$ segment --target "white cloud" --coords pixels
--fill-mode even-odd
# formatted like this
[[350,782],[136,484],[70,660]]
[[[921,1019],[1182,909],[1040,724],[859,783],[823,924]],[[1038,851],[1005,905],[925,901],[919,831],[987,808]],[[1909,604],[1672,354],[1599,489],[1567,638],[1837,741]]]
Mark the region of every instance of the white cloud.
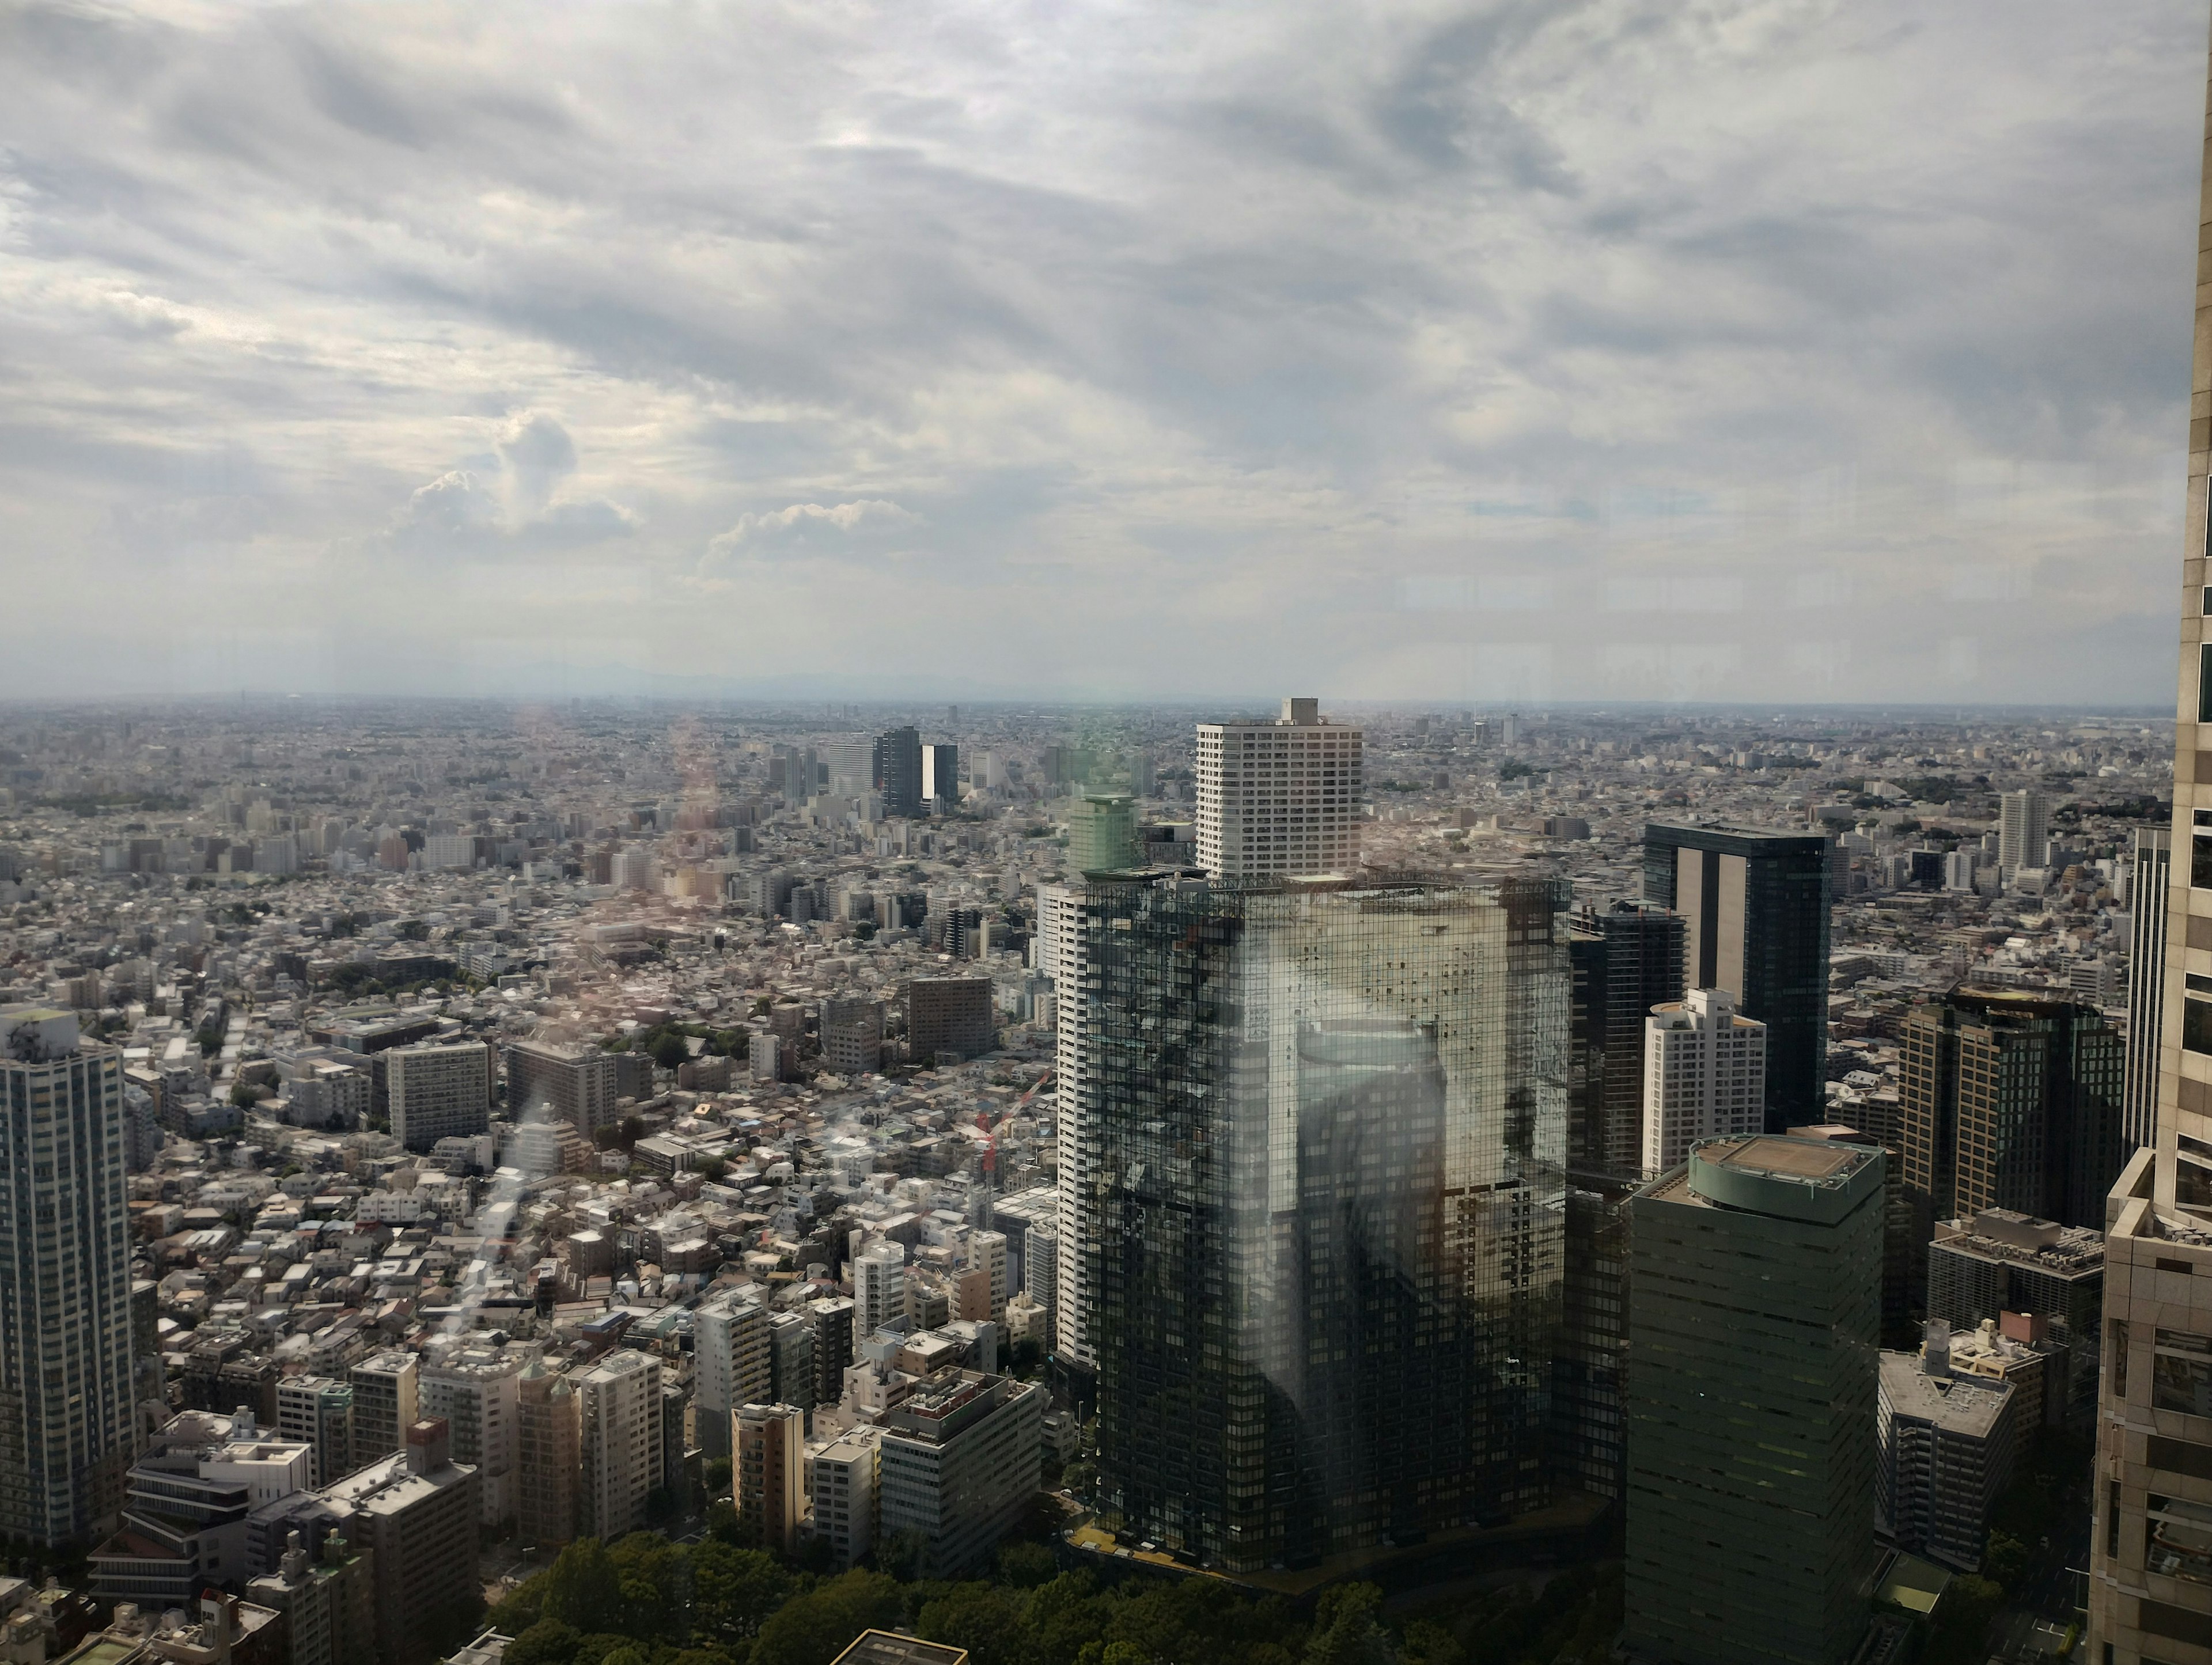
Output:
[[864,499],[831,505],[798,503],[769,513],[743,514],[733,526],[708,541],[704,568],[716,566],[735,557],[784,558],[815,554],[848,557],[880,550],[888,537],[920,523],[920,517],[889,500]]
[[[20,0],[0,59],[1,559],[27,571],[61,671],[0,671],[0,694],[88,691],[114,635],[248,627],[275,641],[325,595],[313,576],[367,546],[421,557],[348,607],[431,664],[514,628],[519,559],[562,553],[572,580],[530,601],[532,640],[645,640],[670,670],[718,668],[727,625],[714,608],[670,615],[667,586],[744,568],[748,586],[800,603],[824,566],[866,561],[877,605],[843,612],[830,654],[879,676],[930,670],[945,624],[991,641],[1005,684],[1168,695],[1297,685],[1443,698],[1496,683],[1501,635],[1557,698],[1719,689],[1750,698],[2166,698],[2182,467],[2203,56],[2201,10],[2176,0],[2112,9],[2023,0],[2003,17],[1899,0],[1390,0],[1381,5],[1010,7],[994,2],[539,9],[512,0],[387,9]],[[823,664],[822,643],[771,633],[752,648],[762,673]],[[174,555],[219,550],[225,582]]]

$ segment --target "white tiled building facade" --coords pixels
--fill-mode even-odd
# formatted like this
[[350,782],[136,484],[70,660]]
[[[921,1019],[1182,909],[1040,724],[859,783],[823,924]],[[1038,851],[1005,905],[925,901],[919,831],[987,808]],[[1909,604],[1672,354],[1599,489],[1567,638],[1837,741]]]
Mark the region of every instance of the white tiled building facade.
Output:
[[1313,698],[1289,698],[1278,722],[1201,724],[1196,728],[1197,857],[1200,866],[1216,877],[1295,875],[1352,872],[1359,860],[1364,731],[1322,719]]
[[2207,631],[2207,463],[2212,463],[2212,191],[2202,197],[2183,570],[2172,854],[2167,891],[2134,897],[2136,908],[2166,908],[2154,1142],[2135,1152],[2108,1198],[2087,1645],[2081,1656],[2096,1665],[2212,1665],[2212,887],[2191,884],[2212,837],[2212,631]]
[[1642,1167],[1645,1177],[1656,1179],[1687,1159],[1691,1147],[1702,1139],[1758,1133],[1763,1130],[1766,1032],[1765,1024],[1736,1013],[1735,994],[1716,989],[1697,989],[1680,1002],[1656,1006],[1646,1022]]

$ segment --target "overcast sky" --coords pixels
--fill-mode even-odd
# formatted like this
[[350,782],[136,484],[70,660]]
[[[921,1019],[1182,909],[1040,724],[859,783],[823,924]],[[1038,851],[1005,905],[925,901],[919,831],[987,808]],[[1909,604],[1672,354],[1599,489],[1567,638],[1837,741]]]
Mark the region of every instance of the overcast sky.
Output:
[[1243,696],[1285,690],[1404,702],[1662,699],[2167,702],[2171,699],[2207,21],[2205,0],[1928,4],[1925,0],[1609,0],[1434,5],[1073,3],[22,5],[0,4],[0,696],[216,691],[568,691],[713,685],[837,696]]

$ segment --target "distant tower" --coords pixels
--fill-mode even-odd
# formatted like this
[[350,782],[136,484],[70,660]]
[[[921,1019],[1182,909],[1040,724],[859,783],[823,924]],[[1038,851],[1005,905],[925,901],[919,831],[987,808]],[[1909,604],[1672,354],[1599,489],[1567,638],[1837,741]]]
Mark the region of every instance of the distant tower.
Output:
[[1766,1130],[1825,1121],[1830,910],[1827,839],[1823,836],[1717,823],[1646,825],[1644,848],[1644,900],[1682,915],[1686,933],[1685,979],[1688,987],[1726,989],[1736,994],[1738,1011],[1767,1025]]
[[45,1007],[0,1008],[0,1134],[8,1153],[0,1163],[0,1380],[6,1391],[0,1419],[0,1534],[51,1546],[78,1541],[116,1520],[132,1440],[131,1276],[121,1054],[106,1046],[82,1042],[74,1014]]
[[2001,794],[1998,859],[2002,880],[2008,883],[2012,872],[2019,867],[2039,868],[2046,864],[2049,852],[2049,819],[2051,803],[2048,794],[2030,789]]
[[1735,1012],[1733,994],[1724,990],[1695,989],[1680,1002],[1659,1006],[1646,1021],[1642,1167],[1645,1178],[1656,1179],[1686,1159],[1692,1145],[1705,1139],[1763,1132],[1765,1027]]
[[1316,698],[1286,698],[1277,722],[1200,723],[1196,731],[1197,862],[1210,874],[1218,877],[1261,877],[1352,872],[1359,865],[1364,731],[1321,718]]
[[884,813],[886,817],[915,817],[922,813],[922,750],[918,731],[910,726],[884,732],[874,743],[871,785],[882,795]]
[[1068,812],[1068,866],[1077,873],[1128,869],[1138,863],[1134,799],[1127,793],[1085,793],[1073,800]]

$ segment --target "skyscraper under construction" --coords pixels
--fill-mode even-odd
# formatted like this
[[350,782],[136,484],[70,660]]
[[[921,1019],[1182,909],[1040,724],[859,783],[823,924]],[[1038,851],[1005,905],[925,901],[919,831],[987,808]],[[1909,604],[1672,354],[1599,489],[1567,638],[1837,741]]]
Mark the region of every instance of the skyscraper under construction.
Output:
[[1086,1013],[1083,1125],[1091,1146],[1080,1264],[1098,1364],[1101,1470],[1131,1532],[1233,1571],[1287,1565],[1527,1510],[1545,1501],[1544,1446],[1561,1273],[1569,987],[1560,885],[1518,882],[1492,890],[1315,880],[1218,881],[1153,874],[1091,879],[1082,894]]

